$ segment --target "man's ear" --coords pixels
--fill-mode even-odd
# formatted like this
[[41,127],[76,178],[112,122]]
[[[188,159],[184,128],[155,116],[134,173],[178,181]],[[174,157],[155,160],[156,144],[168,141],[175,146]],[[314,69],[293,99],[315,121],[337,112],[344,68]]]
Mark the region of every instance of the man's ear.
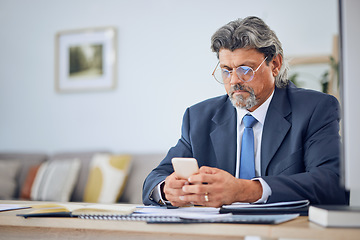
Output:
[[272,73],[275,78],[278,74],[279,74],[282,64],[283,59],[281,55],[279,54],[273,58],[271,62],[272,66]]

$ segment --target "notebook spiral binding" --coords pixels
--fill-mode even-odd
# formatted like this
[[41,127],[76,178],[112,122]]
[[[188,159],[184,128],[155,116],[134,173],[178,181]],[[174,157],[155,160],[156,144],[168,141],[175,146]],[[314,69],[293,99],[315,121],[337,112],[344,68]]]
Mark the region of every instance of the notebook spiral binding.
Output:
[[82,214],[77,217],[81,219],[100,220],[107,220],[126,221],[156,221],[169,222],[180,221],[180,218],[175,216],[168,216],[150,215],[146,216],[142,215],[141,216],[131,215],[96,215]]

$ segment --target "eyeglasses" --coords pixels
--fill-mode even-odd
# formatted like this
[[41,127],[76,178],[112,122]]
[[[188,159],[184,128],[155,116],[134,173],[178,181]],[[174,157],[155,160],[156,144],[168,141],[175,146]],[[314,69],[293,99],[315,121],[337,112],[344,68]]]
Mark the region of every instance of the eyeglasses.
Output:
[[[236,72],[237,76],[241,81],[246,82],[250,82],[254,77],[255,73],[256,73],[267,58],[267,56],[256,69],[257,70],[253,70],[251,67],[245,66],[240,66],[236,68]],[[231,76],[233,70],[229,70],[218,67],[220,63],[219,61],[212,74],[216,81],[222,84],[226,84],[230,82]]]

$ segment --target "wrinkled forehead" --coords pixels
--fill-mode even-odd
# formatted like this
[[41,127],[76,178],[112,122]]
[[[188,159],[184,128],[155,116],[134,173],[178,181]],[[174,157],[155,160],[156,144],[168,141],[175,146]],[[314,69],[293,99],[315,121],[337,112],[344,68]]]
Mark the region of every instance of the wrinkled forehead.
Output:
[[264,56],[263,54],[259,52],[255,49],[247,49],[241,48],[233,50],[222,48],[219,52],[219,57],[220,67],[233,68],[246,65],[247,66],[253,67],[257,65],[259,61],[263,60]]

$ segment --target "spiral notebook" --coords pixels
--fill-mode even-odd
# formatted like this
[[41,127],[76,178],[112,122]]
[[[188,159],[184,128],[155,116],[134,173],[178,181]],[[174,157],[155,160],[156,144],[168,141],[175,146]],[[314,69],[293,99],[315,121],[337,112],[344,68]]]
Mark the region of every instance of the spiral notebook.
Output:
[[206,223],[225,223],[248,224],[278,224],[295,219],[300,215],[298,214],[269,215],[243,215],[223,214],[201,216],[190,216],[182,215],[184,216],[167,215],[159,216],[161,215],[142,214],[138,214],[134,213],[129,215],[88,215],[84,214],[77,216],[82,219],[100,220],[104,220],[129,221],[145,221],[149,224],[183,224]]

